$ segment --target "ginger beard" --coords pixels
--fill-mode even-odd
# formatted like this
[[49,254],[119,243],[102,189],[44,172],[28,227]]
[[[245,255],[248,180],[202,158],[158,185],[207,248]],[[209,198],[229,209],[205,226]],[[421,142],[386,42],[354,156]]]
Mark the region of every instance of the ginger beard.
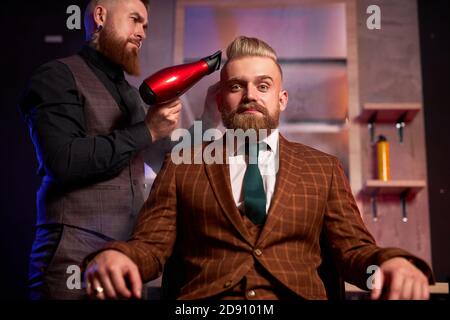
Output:
[[129,47],[128,43],[134,43],[138,45],[139,41],[130,38],[124,39],[118,35],[112,24],[106,23],[99,35],[98,41],[99,49],[104,55],[123,68],[126,73],[130,75],[139,76],[141,72],[138,52],[138,48],[133,45]]
[[[280,110],[277,110],[274,116],[270,115],[267,109],[254,102],[249,103],[242,103],[235,109],[229,112],[223,109],[221,113],[222,119],[224,126],[228,129],[241,129],[245,131],[252,129],[257,131],[261,129],[267,129],[269,130],[278,128],[279,122]],[[260,114],[250,113],[243,113],[250,109],[255,110],[260,112]]]

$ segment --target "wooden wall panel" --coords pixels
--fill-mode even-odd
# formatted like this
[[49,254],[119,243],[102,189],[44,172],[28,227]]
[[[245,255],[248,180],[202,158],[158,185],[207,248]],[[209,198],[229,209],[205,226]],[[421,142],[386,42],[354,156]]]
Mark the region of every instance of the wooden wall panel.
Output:
[[[387,103],[422,103],[422,87],[421,83],[419,39],[416,1],[405,0],[393,1],[386,0],[378,1],[358,0],[358,14],[359,76],[361,109],[364,103],[382,102]],[[407,203],[408,222],[402,222],[400,202],[398,198],[393,199],[385,198],[378,201],[379,220],[375,223],[372,219],[372,212],[369,198],[360,198],[363,202],[363,218],[381,246],[401,246],[431,263],[428,196],[426,187]],[[410,124],[406,126],[404,141],[401,145],[398,140],[395,124],[376,124],[376,133],[385,135],[390,142],[392,179],[414,180],[427,178],[426,170],[425,139],[423,112],[419,112]],[[373,158],[374,153],[365,124],[361,124],[361,152],[363,179],[374,179],[373,169],[376,164]],[[366,7],[375,3],[381,7],[381,30],[369,30],[366,26]]]

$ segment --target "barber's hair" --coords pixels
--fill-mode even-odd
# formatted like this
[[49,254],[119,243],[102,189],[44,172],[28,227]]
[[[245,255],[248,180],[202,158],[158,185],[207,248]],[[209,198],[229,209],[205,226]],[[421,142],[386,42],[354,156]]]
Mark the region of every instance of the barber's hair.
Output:
[[[87,6],[86,11],[90,11],[88,10],[89,8],[91,12],[95,6],[102,2],[108,1],[106,2],[113,2],[118,0],[90,0]],[[140,0],[145,6],[147,9],[148,11],[149,4],[149,0]]]
[[274,49],[265,42],[257,38],[247,37],[243,36],[239,36],[230,43],[226,50],[227,58],[228,59],[227,63],[232,60],[243,57],[253,57],[251,56],[266,57],[272,59],[276,64],[280,71],[282,76],[282,70],[278,62],[277,55]]

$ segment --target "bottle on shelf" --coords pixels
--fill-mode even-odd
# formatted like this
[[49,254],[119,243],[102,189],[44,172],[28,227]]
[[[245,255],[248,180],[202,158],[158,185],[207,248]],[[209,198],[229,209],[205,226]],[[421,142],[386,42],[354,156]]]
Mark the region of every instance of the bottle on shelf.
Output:
[[376,145],[377,153],[378,176],[378,179],[384,181],[388,181],[391,179],[390,172],[389,149],[389,143],[384,135],[379,135],[378,138]]

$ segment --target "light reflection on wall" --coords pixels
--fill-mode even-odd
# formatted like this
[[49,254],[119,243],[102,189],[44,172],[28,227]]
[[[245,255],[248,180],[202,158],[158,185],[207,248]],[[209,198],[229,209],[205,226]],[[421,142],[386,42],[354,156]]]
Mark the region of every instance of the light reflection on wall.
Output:
[[210,52],[225,48],[237,35],[243,35],[259,37],[270,44],[278,53],[279,58],[285,59],[310,58],[345,58],[347,54],[345,26],[345,4],[335,4],[308,6],[298,6],[247,8],[237,8],[206,6],[188,6],[185,13],[184,46],[184,54],[187,59],[199,58]]

